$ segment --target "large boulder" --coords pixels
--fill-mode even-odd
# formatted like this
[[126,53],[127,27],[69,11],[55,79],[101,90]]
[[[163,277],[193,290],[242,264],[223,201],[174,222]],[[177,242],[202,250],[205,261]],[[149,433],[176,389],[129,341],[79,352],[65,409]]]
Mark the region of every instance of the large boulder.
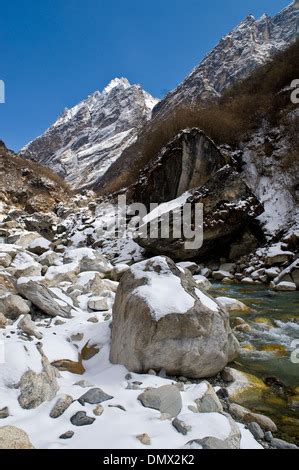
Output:
[[[197,259],[204,258],[212,254],[218,254],[223,256],[225,250],[236,240],[240,238],[240,233],[244,232],[252,220],[263,213],[263,207],[239,175],[227,164],[216,173],[202,186],[169,203],[165,203],[161,208],[150,214],[143,220],[144,224],[140,227],[139,236],[136,241],[141,246],[153,254],[163,254],[179,260]],[[189,246],[190,242],[194,242],[196,238],[186,238],[182,232],[180,237],[174,234],[174,226],[171,221],[169,234],[166,238],[161,229],[156,237],[148,236],[150,223],[156,224],[161,228],[161,222],[169,219],[172,221],[171,213],[180,214],[183,222],[182,215],[187,203],[191,205],[192,211],[192,217],[188,224],[199,237],[199,228],[200,220],[196,222],[194,209],[196,204],[203,204],[203,244]]]
[[112,339],[110,357],[111,362],[115,364],[123,364],[131,371],[139,373],[146,372],[151,369],[158,370],[164,368],[168,374],[195,378],[210,377],[216,374],[238,355],[238,344],[230,329],[228,313],[222,308],[218,302],[200,290],[190,274],[183,272],[169,259],[165,257],[158,257],[133,265],[121,279],[113,309]]

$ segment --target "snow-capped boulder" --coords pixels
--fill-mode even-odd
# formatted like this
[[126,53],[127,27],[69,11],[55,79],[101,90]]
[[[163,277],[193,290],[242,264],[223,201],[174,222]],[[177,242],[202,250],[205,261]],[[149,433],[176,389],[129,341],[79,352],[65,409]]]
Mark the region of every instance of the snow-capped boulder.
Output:
[[296,284],[292,282],[280,282],[279,284],[275,285],[274,289],[277,291],[282,291],[287,292],[296,291]]
[[151,369],[158,370],[165,369],[168,374],[195,378],[208,377],[215,375],[225,367],[227,363],[238,355],[238,344],[230,329],[228,313],[212,298],[199,289],[192,276],[182,272],[170,259],[163,257],[157,257],[146,261],[135,264],[130,269],[121,279],[113,309],[112,340],[110,358],[112,363],[125,365],[130,371],[139,372],[146,372]]

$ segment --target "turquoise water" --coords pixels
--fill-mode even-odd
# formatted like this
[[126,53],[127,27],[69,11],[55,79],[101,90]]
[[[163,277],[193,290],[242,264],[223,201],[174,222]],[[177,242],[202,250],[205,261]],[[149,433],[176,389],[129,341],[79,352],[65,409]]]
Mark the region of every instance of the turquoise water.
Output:
[[234,366],[240,370],[254,375],[264,380],[270,377],[274,377],[282,383],[279,387],[270,387],[269,392],[258,402],[249,403],[255,410],[271,416],[278,425],[281,437],[291,440],[299,444],[299,364],[292,362],[292,354],[296,346],[293,341],[299,340],[299,292],[275,292],[262,286],[254,285],[227,285],[214,283],[211,295],[236,298],[251,308],[249,313],[239,312],[231,314],[231,322],[233,326],[236,317],[240,317],[248,323],[251,328],[249,332],[236,334],[241,346],[241,354]]

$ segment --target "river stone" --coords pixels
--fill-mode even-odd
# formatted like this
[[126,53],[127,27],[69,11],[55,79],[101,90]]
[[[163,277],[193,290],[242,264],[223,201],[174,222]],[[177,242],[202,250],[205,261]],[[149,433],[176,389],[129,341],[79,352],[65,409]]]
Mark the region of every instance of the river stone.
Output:
[[[211,297],[207,293],[200,290],[190,273],[183,272],[167,257],[156,257],[134,265],[125,273],[120,282],[113,308],[112,335],[110,357],[111,363],[125,365],[130,372],[145,373],[150,369],[157,370],[165,369],[167,376],[184,376],[190,378],[203,378],[215,376],[231,361],[238,356],[239,346],[230,328],[228,313]],[[161,301],[160,287],[163,293],[163,301]]]
[[277,449],[291,449],[295,450],[296,448],[298,451],[298,447],[294,444],[292,444],[280,439],[275,438],[271,440],[271,445]]
[[275,290],[278,291],[283,291],[287,292],[292,291],[296,291],[297,288],[295,283],[291,282],[281,282],[275,286]]
[[55,404],[50,413],[50,417],[54,419],[55,419],[63,415],[63,414],[70,406],[73,402],[73,398],[69,395],[65,395],[63,396],[57,400],[56,404]]
[[254,413],[242,406],[235,404],[231,404],[229,410],[231,415],[236,419],[242,420],[247,423],[255,422],[265,431],[277,432],[277,427],[275,423],[269,418],[265,416],[260,414]]
[[77,427],[83,426],[92,425],[96,418],[88,417],[85,411],[80,411],[75,414],[75,415],[71,417],[71,423],[75,426],[79,426]]
[[212,386],[208,383],[207,384],[208,388],[205,394],[200,398],[196,400],[197,407],[199,412],[202,413],[215,413],[219,412],[219,413],[223,412],[223,407],[219,399]]
[[144,407],[153,408],[151,409],[159,410],[162,414],[166,414],[173,418],[175,418],[181,412],[182,406],[182,400],[181,395],[177,387],[173,385],[167,385],[154,389],[144,391],[138,398]]
[[252,422],[253,423],[249,423],[247,427],[248,427],[249,431],[251,432],[255,439],[260,440],[264,439],[265,435],[264,431],[261,428],[258,423]]
[[19,428],[12,426],[6,426],[4,427],[0,427],[0,449],[7,449],[5,450],[14,449],[33,449],[33,447],[26,432]]
[[84,406],[85,403],[92,404],[99,404],[106,401],[113,399],[114,397],[107,395],[104,391],[99,388],[94,388],[88,391],[78,399],[79,403]]

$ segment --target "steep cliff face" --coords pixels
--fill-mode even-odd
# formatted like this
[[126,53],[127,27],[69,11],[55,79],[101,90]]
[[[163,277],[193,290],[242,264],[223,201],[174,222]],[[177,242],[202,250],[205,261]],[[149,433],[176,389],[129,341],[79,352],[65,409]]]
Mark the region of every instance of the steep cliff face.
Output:
[[143,170],[140,174],[136,184],[129,188],[128,193],[132,200],[144,203],[148,208],[151,203],[161,203],[175,199],[190,189],[201,186],[214,174],[228,162],[220,152],[212,140],[207,137],[204,132],[196,128],[183,130],[165,147],[161,151],[153,161],[147,166]]
[[271,18],[265,14],[257,21],[253,16],[249,16],[221,40],[217,45],[191,73],[176,89],[168,94],[154,109],[154,116],[160,116],[166,114],[169,110],[182,104],[191,104],[199,99],[221,96],[222,92],[238,80],[246,77],[259,66],[264,64],[276,54],[296,39],[298,32],[299,6],[296,1]]
[[113,80],[101,93],[97,91],[86,99],[71,109],[66,109],[54,124],[42,135],[21,150],[20,156],[36,161],[49,167],[62,176],[75,188],[93,185],[106,171],[109,167],[121,154],[126,147],[134,142],[139,128],[151,117],[152,108],[158,102],[138,85],[130,85],[127,79],[122,78]]

